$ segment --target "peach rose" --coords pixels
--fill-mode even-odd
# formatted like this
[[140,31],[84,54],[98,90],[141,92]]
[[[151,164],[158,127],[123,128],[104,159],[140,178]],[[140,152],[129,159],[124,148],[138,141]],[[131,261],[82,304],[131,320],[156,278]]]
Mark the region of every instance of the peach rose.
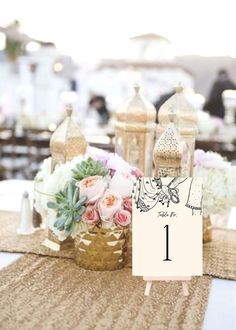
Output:
[[121,210],[122,204],[122,199],[120,195],[109,190],[107,190],[102,198],[99,200],[98,205],[99,212],[100,216],[103,221],[109,221],[117,211]]
[[114,217],[114,221],[117,225],[124,226],[128,226],[131,222],[131,213],[129,211],[125,210],[121,210],[115,214]]
[[132,198],[128,198],[130,197],[126,198],[123,200],[123,205],[125,210],[130,211],[128,212],[132,213]]
[[87,206],[87,207],[82,217],[82,220],[86,223],[90,225],[94,225],[97,224],[100,220],[99,214],[97,210],[93,207],[91,206]]
[[87,204],[91,203],[95,203],[103,194],[105,190],[107,185],[102,176],[91,176],[86,178],[85,178],[79,182],[76,183],[76,187],[77,185],[80,189],[80,196],[86,196],[87,198]]

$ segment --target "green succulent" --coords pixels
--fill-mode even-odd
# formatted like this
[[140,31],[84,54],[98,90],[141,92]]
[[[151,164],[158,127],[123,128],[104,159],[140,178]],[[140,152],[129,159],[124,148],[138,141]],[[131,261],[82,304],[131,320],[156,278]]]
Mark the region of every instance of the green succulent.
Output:
[[54,209],[57,213],[56,220],[54,224],[54,227],[61,231],[65,230],[70,233],[72,232],[75,225],[81,221],[82,216],[85,211],[85,203],[88,197],[84,196],[79,196],[79,188],[75,187],[74,183],[70,182],[64,191],[60,191],[59,193],[55,194],[55,202],[51,201],[47,203],[48,208]]
[[98,175],[101,176],[105,176],[108,172],[108,171],[103,165],[101,161],[95,160],[90,157],[86,160],[81,162],[82,163],[77,164],[76,168],[73,171],[73,178],[78,181],[90,176],[94,176]]

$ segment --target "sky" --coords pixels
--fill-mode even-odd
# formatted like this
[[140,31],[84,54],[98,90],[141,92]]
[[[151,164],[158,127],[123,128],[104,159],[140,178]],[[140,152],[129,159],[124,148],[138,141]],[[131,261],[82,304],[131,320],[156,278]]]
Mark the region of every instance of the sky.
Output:
[[173,43],[175,55],[190,54],[196,54],[210,56],[225,55],[236,56],[236,30],[235,26],[236,0],[147,0],[28,0],[1,0],[0,25],[4,26],[14,19],[20,20],[22,31],[33,37],[47,41],[53,41],[61,52],[72,56],[75,60],[107,57],[119,57],[125,42],[132,36],[151,32],[165,36]]

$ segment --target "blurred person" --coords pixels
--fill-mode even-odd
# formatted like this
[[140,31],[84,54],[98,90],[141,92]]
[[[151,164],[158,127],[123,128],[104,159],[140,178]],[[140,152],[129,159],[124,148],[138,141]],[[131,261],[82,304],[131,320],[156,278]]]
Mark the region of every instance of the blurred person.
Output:
[[156,121],[157,123],[158,121],[158,113],[160,108],[169,98],[175,94],[175,90],[173,90],[167,93],[162,94],[157,100],[154,104],[155,107],[157,112]]
[[94,108],[99,116],[99,124],[104,125],[106,125],[108,122],[110,117],[109,112],[107,108],[106,102],[104,97],[99,95],[95,95],[97,96],[94,96],[90,99],[89,104],[92,108]]
[[222,69],[218,71],[217,77],[215,81],[212,86],[209,96],[204,106],[204,110],[207,110],[213,116],[218,117],[223,119],[225,114],[225,109],[222,96],[223,91],[230,89],[232,90],[236,89],[236,85],[232,82],[229,76],[227,71],[224,69]]
[[0,127],[5,127],[6,125],[6,120],[3,110],[3,109],[0,105]]

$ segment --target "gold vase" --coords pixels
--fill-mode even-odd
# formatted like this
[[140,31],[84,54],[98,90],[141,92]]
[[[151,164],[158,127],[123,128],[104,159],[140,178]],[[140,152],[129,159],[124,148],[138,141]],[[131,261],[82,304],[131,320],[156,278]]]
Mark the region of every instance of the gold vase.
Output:
[[60,248],[58,249],[63,250],[74,248],[73,247],[73,239],[70,237],[66,238],[64,241],[60,241],[57,237],[53,232],[52,230],[48,228],[47,239],[52,242],[58,244]]
[[211,221],[210,216],[206,216],[208,217],[203,217],[203,243],[211,242],[212,240],[212,225]]
[[128,267],[132,268],[132,231],[133,230],[129,229],[126,231],[127,247],[127,254],[126,263],[126,267]]
[[76,264],[85,269],[91,270],[102,271],[106,271],[117,270],[123,268],[127,262],[127,236],[128,228],[112,228],[108,229],[100,228],[95,227],[77,236],[74,241],[75,255],[75,260]]

